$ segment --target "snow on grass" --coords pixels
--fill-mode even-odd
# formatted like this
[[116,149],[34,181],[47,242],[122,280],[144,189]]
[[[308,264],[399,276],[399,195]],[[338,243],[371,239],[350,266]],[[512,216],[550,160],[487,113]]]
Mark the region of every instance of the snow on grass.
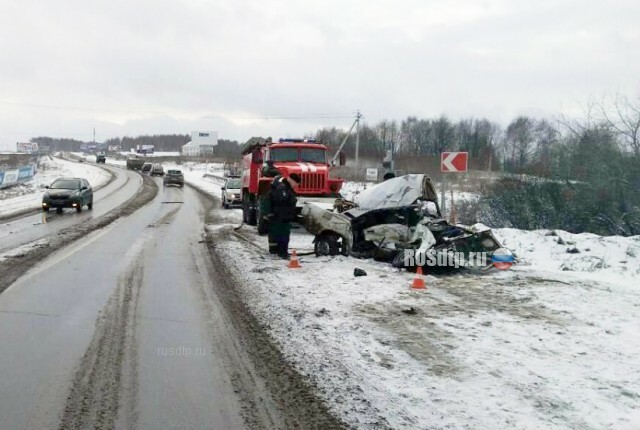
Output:
[[574,234],[559,230],[545,230],[527,231],[509,228],[493,229],[496,236],[504,246],[516,252],[522,264],[538,269],[553,272],[558,272],[564,276],[579,276],[583,278],[634,286],[640,285],[640,236],[627,237],[613,236],[600,236],[588,233]]
[[346,181],[343,185],[340,191],[341,195],[347,200],[352,201],[356,201],[358,194],[364,190],[377,184],[374,182],[364,182]]
[[10,188],[0,190],[0,217],[4,217],[30,209],[37,209],[41,204],[43,194],[46,186],[51,184],[54,180],[60,177],[79,177],[87,179],[93,188],[97,188],[107,183],[110,180],[111,174],[102,169],[88,164],[72,162],[58,158],[50,157],[44,157],[40,162],[38,170],[32,179],[28,181]]

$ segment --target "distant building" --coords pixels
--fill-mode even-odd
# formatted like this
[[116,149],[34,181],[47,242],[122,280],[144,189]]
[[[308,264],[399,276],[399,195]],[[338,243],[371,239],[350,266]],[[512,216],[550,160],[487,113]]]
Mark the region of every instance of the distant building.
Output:
[[193,157],[198,156],[212,156],[214,153],[214,149],[218,142],[217,132],[213,131],[193,131],[191,134],[191,141],[181,147],[181,154],[184,156],[189,156]]

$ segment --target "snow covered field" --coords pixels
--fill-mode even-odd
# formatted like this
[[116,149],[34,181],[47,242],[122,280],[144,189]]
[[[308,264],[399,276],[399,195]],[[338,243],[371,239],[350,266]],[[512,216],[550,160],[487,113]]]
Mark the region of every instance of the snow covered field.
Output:
[[97,188],[107,183],[111,177],[109,173],[102,169],[91,165],[72,162],[58,158],[46,156],[42,158],[39,164],[38,171],[31,180],[10,188],[0,190],[0,217],[6,217],[23,211],[40,207],[45,186],[50,185],[56,178],[63,177],[82,177],[87,179],[93,188]]

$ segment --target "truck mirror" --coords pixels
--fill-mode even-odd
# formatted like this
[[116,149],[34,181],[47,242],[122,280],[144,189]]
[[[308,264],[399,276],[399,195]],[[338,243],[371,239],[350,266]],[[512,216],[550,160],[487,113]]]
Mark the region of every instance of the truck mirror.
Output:
[[339,164],[340,166],[344,166],[346,163],[346,155],[345,153],[341,151],[339,154]]
[[252,163],[258,163],[262,164],[263,161],[262,152],[260,149],[255,149],[252,153]]

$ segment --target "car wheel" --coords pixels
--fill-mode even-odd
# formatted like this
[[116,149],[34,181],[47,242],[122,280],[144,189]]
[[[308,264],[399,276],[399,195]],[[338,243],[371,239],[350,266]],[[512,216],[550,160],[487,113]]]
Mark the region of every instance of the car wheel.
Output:
[[44,212],[49,212],[49,207],[44,207],[42,208]]
[[319,236],[315,239],[314,250],[316,256],[333,256],[337,255],[341,253],[341,247],[338,236],[334,234],[327,234]]
[[93,199],[92,199],[87,206],[89,210],[92,210],[93,204]]
[[78,213],[82,212],[82,205],[81,207],[80,205],[76,207],[76,210]]

